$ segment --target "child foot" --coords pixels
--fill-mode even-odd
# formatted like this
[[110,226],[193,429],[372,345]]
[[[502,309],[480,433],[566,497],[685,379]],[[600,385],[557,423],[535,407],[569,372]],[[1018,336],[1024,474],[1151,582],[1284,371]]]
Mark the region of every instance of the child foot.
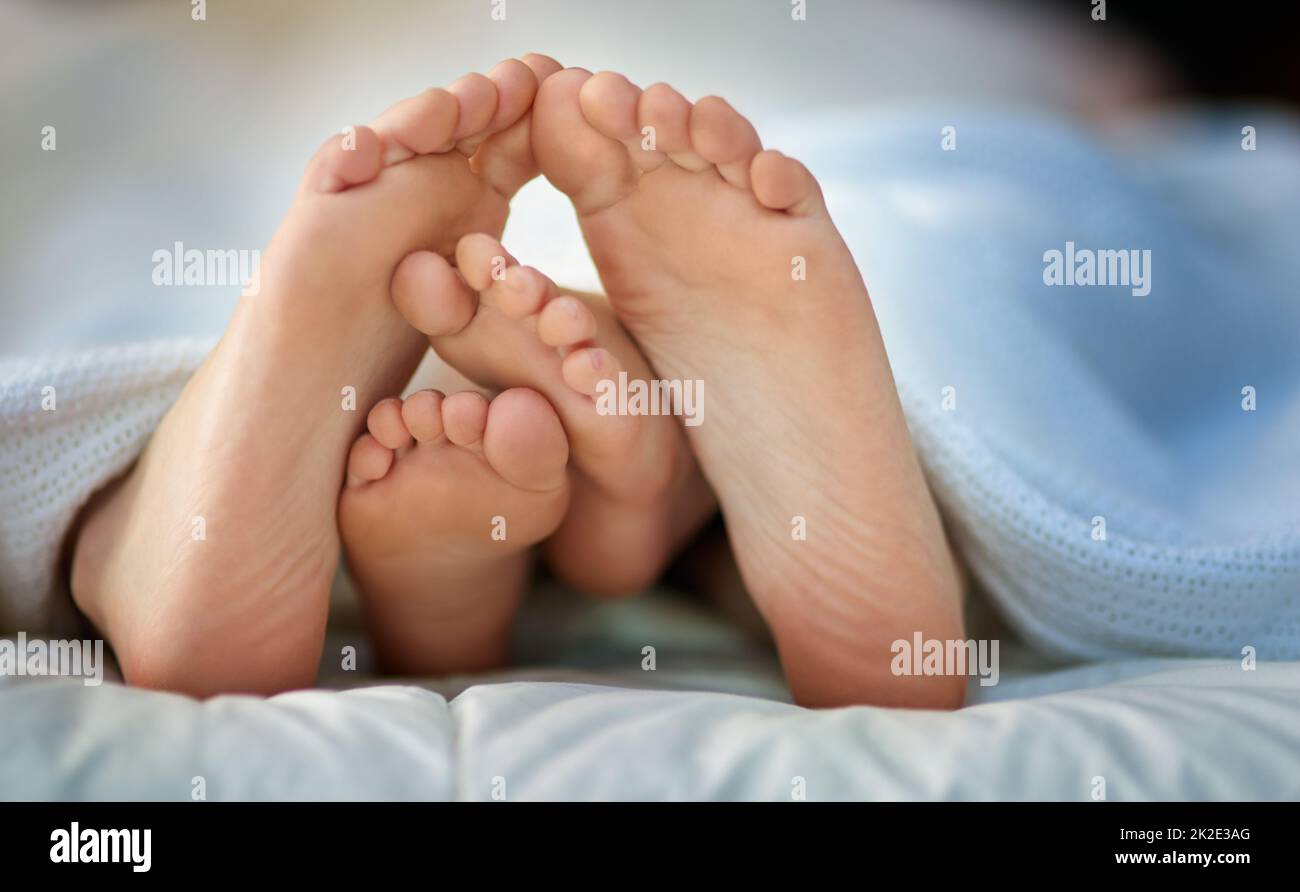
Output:
[[573,496],[569,514],[545,547],[549,565],[558,576],[579,590],[593,595],[616,596],[640,592],[656,579],[674,552],[714,510],[714,502],[700,476],[677,419],[668,416],[602,414],[596,400],[599,381],[617,382],[622,371],[630,382],[654,377],[643,355],[601,298],[560,293],[552,281],[536,269],[519,265],[494,237],[475,233],[460,240],[455,259],[463,284],[455,289],[443,283],[459,280],[446,261],[435,253],[414,254],[403,262],[394,281],[394,300],[411,325],[426,335],[440,358],[478,385],[495,389],[524,385],[538,390],[554,405],[568,434],[573,461]]
[[890,644],[915,632],[940,640],[962,638],[959,578],[908,434],[866,288],[807,168],[775,151],[763,151],[753,127],[720,98],[692,104],[664,84],[641,91],[620,75],[568,69],[550,77],[538,91],[532,126],[533,151],[545,176],[572,199],[611,304],[661,377],[704,381],[710,408],[704,424],[687,430],[692,447],[721,504],[743,579],[776,637],[792,692],[800,703],[821,706],[861,703],[954,707],[963,699],[964,679],[952,676],[894,677]]
[[334,514],[347,453],[364,423],[355,410],[403,387],[427,346],[394,309],[389,287],[398,262],[414,249],[450,253],[465,231],[501,231],[509,197],[535,169],[528,148],[528,115],[540,72],[556,67],[549,59],[505,62],[488,76],[469,75],[445,90],[431,90],[393,106],[370,127],[351,128],[326,143],[309,164],[294,204],[262,257],[259,292],[243,296],[221,341],[187,385],[129,474],[106,490],[87,510],[75,544],[71,582],[74,601],[113,645],[128,683],[203,695],[229,691],[271,693],[313,682],[323,642],[328,593],[340,549]]
[[491,401],[471,390],[446,397],[434,390],[419,391],[403,401],[391,398],[378,403],[368,415],[368,431],[353,444],[338,509],[339,527],[351,574],[357,582],[380,660],[386,671],[409,675],[436,675],[487,670],[506,661],[511,625],[529,576],[531,546],[550,535],[560,523],[568,503],[567,471],[568,442],[553,408],[536,392],[520,388],[505,391]]

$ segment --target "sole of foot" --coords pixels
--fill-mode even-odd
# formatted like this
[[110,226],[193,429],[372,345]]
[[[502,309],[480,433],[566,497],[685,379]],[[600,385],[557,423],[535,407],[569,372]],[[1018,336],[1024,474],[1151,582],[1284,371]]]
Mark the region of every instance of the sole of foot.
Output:
[[942,708],[961,705],[966,679],[956,676],[897,677],[892,673],[894,641],[914,636],[950,641],[963,636],[959,575],[907,430],[867,289],[852,256],[829,217],[817,182],[803,164],[762,146],[753,126],[719,97],[690,102],[664,83],[642,90],[619,74],[567,69],[546,79],[534,105],[532,135],[534,155],[547,179],[572,200],[609,301],[661,378],[704,381],[710,397],[707,420],[687,431],[694,453],[719,500],[745,584],[772,630],[795,699],[810,706],[871,704]]
[[330,586],[340,551],[334,513],[348,451],[365,421],[355,410],[403,387],[428,344],[396,312],[390,295],[393,274],[402,258],[420,249],[450,254],[465,232],[502,230],[509,196],[537,172],[530,151],[530,110],[539,82],[560,66],[545,57],[527,57],[402,101],[367,126],[350,127],[326,142],[309,163],[294,203],[263,255],[257,292],[244,294],[219,344],[187,384],[133,468],[92,501],[75,534],[71,583],[74,601],[111,643],[128,683],[202,696],[225,692],[273,693],[313,683],[320,659]]
[[[444,361],[476,384],[495,389],[524,385],[542,392],[556,408],[568,434],[572,457],[573,502],[567,517],[545,546],[548,565],[562,580],[586,594],[616,598],[642,591],[658,577],[673,554],[716,509],[676,418],[665,414],[619,414],[617,401],[601,398],[622,380],[626,390],[650,384],[654,376],[650,366],[603,299],[596,296],[564,293],[541,271],[518,263],[496,238],[482,233],[463,237],[455,253],[456,271],[437,253],[424,252],[405,259],[394,281],[394,298],[399,309]],[[460,282],[459,289],[445,286],[448,281]]]
[[366,432],[353,445],[348,462],[347,481],[339,500],[339,526],[350,572],[356,581],[381,666],[387,671],[407,675],[436,675],[482,671],[501,665],[506,659],[512,622],[530,575],[533,546],[554,532],[568,505],[567,461],[570,449],[562,426],[550,404],[534,391],[517,387],[490,400],[473,390],[448,396],[434,390],[419,391],[404,400],[386,399],[370,410]]

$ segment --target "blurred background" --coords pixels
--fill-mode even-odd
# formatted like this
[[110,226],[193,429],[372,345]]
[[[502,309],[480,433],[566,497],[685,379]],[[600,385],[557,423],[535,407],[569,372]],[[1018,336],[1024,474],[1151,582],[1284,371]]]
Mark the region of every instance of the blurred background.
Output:
[[[152,254],[181,240],[187,248],[252,250],[264,246],[293,196],[303,164],[324,138],[349,123],[364,122],[398,99],[531,50],[553,55],[566,65],[619,70],[643,85],[666,79],[689,97],[721,93],[754,120],[768,145],[788,147],[797,140],[799,116],[866,104],[929,103],[1028,105],[1094,121],[1186,95],[1294,97],[1299,82],[1293,30],[1258,20],[1269,4],[1235,3],[1232,21],[1219,21],[1213,4],[1110,3],[1105,22],[1093,20],[1093,0],[806,0],[806,21],[793,20],[791,0],[432,0],[211,0],[204,21],[193,20],[191,0],[2,1],[6,52],[0,60],[0,112],[5,158],[0,206],[0,356],[168,336],[219,334],[238,294],[235,287],[155,287]],[[574,286],[594,286],[570,209],[548,186],[535,182],[520,195],[506,240],[525,260],[543,251],[557,277]],[[56,151],[42,151],[42,129],[55,127]],[[542,217],[546,226],[518,225]]]

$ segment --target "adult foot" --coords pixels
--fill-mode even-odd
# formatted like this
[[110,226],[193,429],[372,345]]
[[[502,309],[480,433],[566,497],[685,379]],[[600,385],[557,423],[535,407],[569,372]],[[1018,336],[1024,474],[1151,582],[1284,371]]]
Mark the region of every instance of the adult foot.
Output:
[[503,63],[486,76],[469,74],[446,90],[433,89],[390,108],[369,127],[354,127],[327,141],[309,164],[294,204],[263,255],[258,293],[244,294],[218,346],[192,377],[131,471],[100,495],[86,511],[75,543],[71,582],[74,601],[112,644],[128,683],[201,695],[232,691],[271,693],[313,682],[323,643],[328,593],[340,550],[334,513],[349,448],[364,423],[356,409],[402,388],[427,346],[394,309],[389,285],[401,259],[416,249],[450,253],[464,232],[502,230],[509,195],[531,175],[527,117],[539,77],[556,63],[533,59]]
[[642,91],[618,74],[569,69],[549,77],[537,93],[532,122],[533,151],[545,176],[572,199],[611,305],[662,378],[704,381],[710,398],[707,419],[686,433],[720,502],[742,575],[777,642],[793,694],[800,703],[821,707],[857,703],[943,707],[961,704],[966,679],[955,676],[894,677],[891,644],[919,632],[927,639],[963,637],[958,574],[908,433],[866,287],[851,255],[829,217],[817,184],[803,164],[762,147],[753,127],[723,100],[712,96],[693,104],[664,84]]

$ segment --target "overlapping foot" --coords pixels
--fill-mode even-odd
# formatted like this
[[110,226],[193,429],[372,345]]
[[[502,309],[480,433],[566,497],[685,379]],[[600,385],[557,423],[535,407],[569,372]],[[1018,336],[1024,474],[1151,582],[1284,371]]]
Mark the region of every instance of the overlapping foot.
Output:
[[465,232],[501,232],[510,194],[536,172],[530,149],[530,110],[540,78],[559,67],[552,60],[531,56],[401,102],[368,126],[352,127],[326,141],[307,167],[297,198],[263,255],[257,292],[244,295],[220,343],[183,390],[132,470],[101,493],[85,513],[75,542],[71,584],[76,604],[111,642],[128,682],[200,695],[231,691],[271,693],[312,683],[323,643],[328,593],[340,550],[334,515],[348,450],[364,423],[356,410],[402,388],[428,345],[395,310],[390,290],[398,263],[415,250],[451,253]]
[[436,390],[422,390],[404,399],[381,400],[369,413],[367,431],[353,444],[348,462],[347,481],[339,502],[339,525],[351,573],[359,585],[372,637],[384,668],[404,674],[427,675],[477,671],[499,665],[506,657],[510,626],[529,575],[531,547],[555,531],[568,505],[567,463],[569,450],[564,430],[549,403],[533,390],[509,389],[491,401],[474,391],[445,396]]
[[648,384],[655,378],[648,362],[600,297],[562,292],[543,272],[520,263],[492,236],[477,233],[463,238],[455,251],[455,268],[434,252],[412,255],[399,268],[393,293],[399,309],[415,328],[426,334],[438,355],[474,382],[492,389],[526,385],[544,394],[556,408],[570,439],[573,471],[573,504],[568,517],[545,547],[551,568],[564,580],[590,595],[615,596],[641,591],[659,575],[674,551],[711,514],[713,502],[690,453],[678,418],[668,414],[619,414],[618,400],[601,398],[613,388]]
[[853,258],[831,220],[814,177],[800,162],[763,147],[753,126],[720,97],[690,102],[664,83],[642,90],[619,74],[566,69],[543,82],[534,105],[531,143],[543,173],[574,205],[611,305],[661,378],[703,381],[710,407],[702,425],[686,429],[694,452],[720,502],[742,575],[775,636],[794,695],[803,704],[822,706],[865,703],[950,707],[961,702],[965,679],[946,675],[899,679],[891,674],[892,641],[914,635],[943,640],[963,636],[958,573],[909,437],[866,287]]

